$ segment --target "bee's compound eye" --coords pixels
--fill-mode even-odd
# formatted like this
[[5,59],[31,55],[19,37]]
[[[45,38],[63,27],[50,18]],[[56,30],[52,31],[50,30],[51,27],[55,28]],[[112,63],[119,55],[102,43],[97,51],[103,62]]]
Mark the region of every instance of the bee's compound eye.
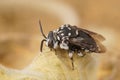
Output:
[[53,48],[54,47],[53,40],[49,40],[48,42],[48,46],[49,48]]
[[46,46],[50,47],[51,49],[53,47],[53,43],[52,40],[48,39],[46,41]]

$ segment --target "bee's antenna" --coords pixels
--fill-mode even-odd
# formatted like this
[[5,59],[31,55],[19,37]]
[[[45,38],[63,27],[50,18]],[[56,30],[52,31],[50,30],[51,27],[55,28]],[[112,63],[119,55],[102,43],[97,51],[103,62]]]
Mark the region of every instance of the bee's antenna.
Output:
[[42,28],[41,21],[39,19],[40,30],[44,38],[47,38],[44,33]]

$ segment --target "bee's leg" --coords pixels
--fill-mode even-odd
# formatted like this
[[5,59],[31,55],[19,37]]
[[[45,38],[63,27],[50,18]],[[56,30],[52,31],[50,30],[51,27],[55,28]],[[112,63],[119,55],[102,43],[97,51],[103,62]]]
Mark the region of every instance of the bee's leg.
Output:
[[74,64],[73,55],[73,51],[69,51],[69,56],[71,60],[72,66],[73,71],[74,69]]
[[74,70],[74,64],[73,57],[69,58],[71,59],[72,65],[72,70]]
[[57,40],[54,44],[54,47],[53,48],[55,52],[55,55],[57,55],[56,50],[58,47],[58,42]]
[[77,52],[79,56],[84,57],[86,54],[79,50]]
[[55,53],[55,55],[57,55],[56,50],[57,49],[54,49]]
[[50,48],[50,51],[52,51],[52,48]]

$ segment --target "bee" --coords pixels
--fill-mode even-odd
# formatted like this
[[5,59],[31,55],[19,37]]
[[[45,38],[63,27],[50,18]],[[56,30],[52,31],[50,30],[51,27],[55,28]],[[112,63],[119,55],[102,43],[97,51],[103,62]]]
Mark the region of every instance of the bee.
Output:
[[86,55],[86,53],[104,53],[106,51],[105,47],[100,43],[106,39],[101,35],[97,33],[81,28],[77,27],[78,26],[73,26],[69,24],[65,24],[61,26],[57,29],[52,31],[49,31],[48,35],[46,36],[43,31],[42,26],[40,21],[39,20],[40,30],[41,32],[43,37],[45,38],[41,41],[40,50],[42,52],[43,45],[44,41],[46,42],[46,46],[47,46],[51,49],[57,50],[58,48],[60,49],[67,50],[68,52],[68,54],[71,60],[73,70],[74,68],[73,54],[75,53],[79,54],[77,55],[82,57]]

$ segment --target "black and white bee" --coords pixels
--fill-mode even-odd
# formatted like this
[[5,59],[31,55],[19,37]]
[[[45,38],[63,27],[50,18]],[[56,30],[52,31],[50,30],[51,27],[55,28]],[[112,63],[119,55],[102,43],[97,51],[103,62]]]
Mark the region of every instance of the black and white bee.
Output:
[[39,20],[40,30],[42,34],[45,39],[44,39],[41,41],[40,50],[42,53],[43,42],[46,41],[46,45],[51,49],[57,50],[58,48],[63,49],[68,51],[68,54],[72,62],[72,67],[74,70],[73,55],[75,53],[79,54],[78,55],[78,56],[82,56],[82,57],[87,53],[103,53],[107,50],[105,48],[101,43],[101,41],[103,41],[106,39],[101,35],[96,33],[85,29],[79,28],[77,26],[73,26],[68,24],[65,24],[61,26],[58,29],[51,31],[50,30],[47,36],[47,38],[45,35],[42,28],[41,22]]

